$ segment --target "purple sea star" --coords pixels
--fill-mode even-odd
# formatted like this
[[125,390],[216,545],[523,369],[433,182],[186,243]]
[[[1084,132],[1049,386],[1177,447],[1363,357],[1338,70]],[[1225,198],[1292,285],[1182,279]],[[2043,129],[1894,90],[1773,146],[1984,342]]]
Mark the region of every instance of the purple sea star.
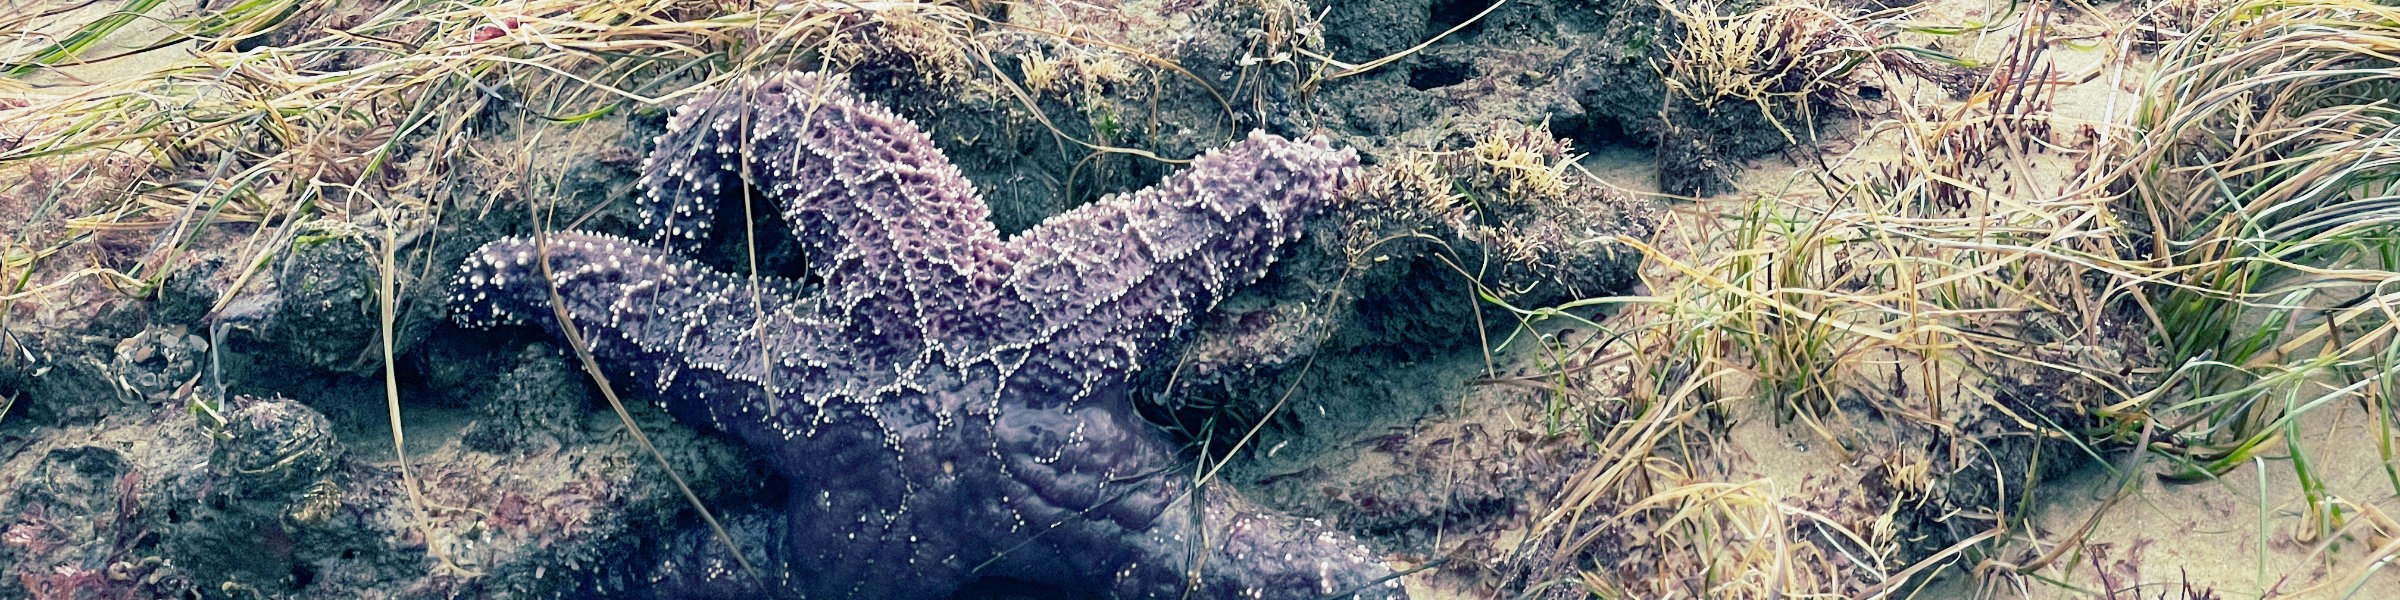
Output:
[[[1281,247],[1356,174],[1356,154],[1260,133],[1206,155],[1156,187],[1100,200],[1003,241],[972,186],[915,125],[853,95],[841,77],[784,73],[694,97],[675,114],[645,168],[643,212],[661,247],[687,246],[704,237],[719,198],[745,181],[779,204],[819,284],[752,280],[714,271],[659,247],[588,233],[553,234],[545,244],[558,295],[597,358],[654,386],[671,412],[747,441],[793,483],[787,506],[775,519],[737,519],[734,529],[765,574],[765,583],[743,576],[714,543],[693,534],[656,569],[649,585],[660,596],[939,598],[981,579],[1024,582],[1076,593],[1126,598],[1316,598],[1351,592],[1364,599],[1405,597],[1388,566],[1358,540],[1319,524],[1253,508],[1220,484],[1200,484],[1164,437],[1136,415],[1124,395],[1126,378],[1156,356],[1198,314],[1264,273]],[[534,322],[555,329],[534,240],[494,241],[463,263],[454,304],[463,323]]]

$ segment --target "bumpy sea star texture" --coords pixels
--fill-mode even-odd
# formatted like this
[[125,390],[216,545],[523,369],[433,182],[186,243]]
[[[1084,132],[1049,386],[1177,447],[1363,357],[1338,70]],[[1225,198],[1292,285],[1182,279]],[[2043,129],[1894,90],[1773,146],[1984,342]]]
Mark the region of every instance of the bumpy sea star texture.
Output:
[[[689,534],[650,577],[659,596],[776,594],[812,598],[916,598],[945,596],[980,579],[1014,580],[1092,595],[1138,598],[1314,598],[1354,591],[1362,598],[1403,597],[1389,567],[1358,541],[1321,525],[1253,508],[1219,484],[1198,484],[1169,441],[1135,414],[1125,396],[1127,377],[1158,356],[1193,318],[1264,273],[1281,247],[1357,173],[1354,153],[1259,133],[1204,156],[1156,187],[1085,205],[1004,242],[973,187],[916,126],[852,95],[841,77],[788,74],[753,79],[696,97],[675,114],[646,167],[642,208],[656,246],[581,232],[494,242],[464,262],[456,300],[465,323],[531,322],[556,330],[541,255],[566,312],[601,363],[655,387],[671,413],[744,439],[793,483],[786,508],[771,518],[736,518],[732,528],[767,580],[747,578],[707,536]],[[746,184],[775,201],[806,254],[816,284],[755,280],[713,271],[674,253],[705,238],[717,202]]]

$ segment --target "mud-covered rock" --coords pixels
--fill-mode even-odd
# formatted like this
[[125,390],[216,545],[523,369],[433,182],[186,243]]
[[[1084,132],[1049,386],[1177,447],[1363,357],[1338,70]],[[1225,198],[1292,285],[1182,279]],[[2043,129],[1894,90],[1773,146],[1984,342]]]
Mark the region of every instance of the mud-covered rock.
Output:
[[1005,235],[1028,229],[1048,217],[1112,193],[1128,192],[1156,183],[1182,161],[1235,140],[1256,127],[1293,138],[1306,138],[1312,124],[1295,88],[1306,76],[1294,48],[1321,48],[1321,39],[1302,25],[1315,11],[1293,0],[1138,0],[1100,5],[1069,3],[990,5],[984,17],[1009,25],[984,31],[965,24],[972,19],[951,8],[897,8],[863,12],[832,9],[824,17],[840,21],[839,32],[825,43],[825,67],[849,75],[861,94],[922,125],[981,192],[995,224]]
[[[0,395],[14,404],[4,421],[27,420],[47,424],[88,421],[114,410],[117,385],[112,377],[116,343],[143,330],[149,323],[149,311],[138,298],[144,291],[139,282],[108,276],[94,266],[131,266],[155,243],[156,232],[92,227],[83,218],[118,205],[120,192],[153,180],[151,157],[139,152],[105,152],[89,157],[17,156],[0,164],[0,226],[0,255],[5,255],[6,300],[0,300]],[[10,147],[38,130],[18,128],[0,134],[0,147]],[[0,107],[24,107],[23,94],[0,101]]]
[[1553,137],[1547,127],[1497,123],[1472,145],[1441,156],[1433,167],[1440,180],[1429,180],[1423,167],[1396,165],[1364,201],[1368,209],[1425,214],[1438,220],[1424,226],[1480,285],[1480,292],[1530,309],[1579,298],[1622,293],[1634,285],[1641,255],[1616,241],[1621,237],[1647,240],[1654,232],[1664,211],[1658,202],[1627,194],[1581,174],[1571,163],[1578,157],[1569,141]]
[[214,249],[190,254],[190,262],[175,270],[162,281],[151,304],[153,323],[187,326],[193,333],[207,337],[217,328],[246,331],[255,329],[267,321],[284,304],[278,293],[279,279],[260,272],[250,272],[229,254]]
[[[1591,458],[1570,438],[1542,438],[1528,431],[1496,431],[1482,423],[1430,419],[1423,430],[1391,433],[1366,440],[1363,448],[1390,461],[1392,471],[1358,487],[1321,489],[1342,517],[1357,528],[1379,538],[1400,540],[1403,547],[1432,547],[1437,535],[1470,535],[1475,532],[1495,533],[1536,509],[1572,476],[1572,468]],[[1497,559],[1495,553],[1480,558]]]
[[[1630,21],[1623,12],[1656,11],[1645,2],[1601,3],[1535,0],[1494,4],[1469,0],[1439,0],[1422,5],[1379,3],[1337,4],[1322,23],[1330,55],[1359,66],[1403,52],[1398,61],[1355,72],[1330,71],[1316,84],[1309,107],[1321,126],[1370,155],[1370,165],[1401,160],[1411,152],[1472,142],[1493,122],[1548,123],[1587,146],[1620,143],[1646,143],[1646,127],[1659,106],[1652,91],[1649,103],[1592,104],[1578,92],[1587,81],[1607,80],[1605,91],[1660,89],[1657,73],[1641,61],[1628,61],[1620,77],[1595,77],[1592,53],[1618,46]],[[1454,32],[1409,53],[1416,45],[1455,28]]]
[[1269,413],[1289,387],[1286,377],[1316,354],[1335,350],[1411,359],[1470,349],[1489,333],[1505,335],[1518,321],[1484,297],[1531,310],[1581,298],[1623,294],[1636,284],[1641,255],[1616,241],[1619,236],[1647,239],[1664,211],[1657,201],[1618,192],[1574,170],[1572,146],[1543,127],[1493,123],[1483,138],[1443,153],[1424,153],[1373,168],[1348,202],[1314,224],[1298,249],[1261,284],[1226,301],[1202,324],[1193,344],[1173,369],[1148,374],[1149,388],[1162,390],[1152,414],[1186,429],[1219,428],[1220,439],[1240,439],[1240,432]]
[[489,401],[477,403],[474,408],[480,418],[462,434],[462,442],[475,450],[497,453],[515,451],[543,453],[582,442],[584,437],[578,419],[592,394],[586,376],[568,366],[559,351],[545,344],[531,344],[518,354],[516,369],[498,379],[496,392]]
[[182,387],[196,382],[206,359],[209,345],[205,339],[190,333],[183,325],[169,325],[161,327],[152,327],[115,345],[115,358],[110,365],[119,386],[120,397],[129,402],[142,403],[168,400]]
[[[1692,5],[1681,9],[1663,8],[1653,28],[1664,46],[1651,63],[1664,80],[1655,124],[1660,187],[1664,193],[1705,197],[1734,191],[1733,176],[1739,161],[1800,144],[1818,143],[1819,123],[1835,116],[1873,111],[1888,74],[1931,75],[1932,68],[1912,55],[1878,50],[1860,29],[1825,7],[1805,1],[1758,5],[1742,2]],[[1583,88],[1597,96],[1608,96],[1606,81],[1625,77],[1594,73]]]
[[[444,450],[410,456],[425,505],[414,505],[395,465],[364,462],[335,435],[326,417],[293,400],[237,397],[226,402],[222,429],[182,406],[165,406],[111,416],[105,422],[44,431],[33,438],[0,436],[0,563],[0,598],[198,598],[211,599],[444,597],[549,598],[565,583],[604,576],[638,549],[622,541],[665,528],[687,507],[672,485],[638,449],[613,437],[556,451],[498,454]],[[732,450],[666,424],[665,415],[638,406],[634,412],[657,446],[703,497],[739,503],[750,493],[731,475],[743,462]]]
[[[1894,502],[1876,509],[1889,511],[1903,557],[1926,558],[1995,525],[1988,518],[1967,518],[1960,515],[2009,515],[2017,513],[2042,486],[2097,465],[2092,441],[2069,439],[2060,433],[2099,431],[2105,424],[2084,407],[2101,405],[2109,393],[2094,382],[2066,372],[1997,360],[1980,361],[1992,400],[1945,407],[1949,426],[1936,428],[1903,422],[1890,437],[1862,444],[1893,455],[1862,457],[1859,479],[1849,486]],[[2143,337],[2128,337],[2068,352],[2055,347],[2026,348],[2024,353],[2047,363],[2097,365],[2155,364],[2154,351]],[[2125,315],[2108,315],[2104,327],[2125,327]],[[2035,320],[2054,319],[2050,314]]]
[[[150,526],[158,517],[156,489],[184,484],[179,476],[154,469],[156,456],[194,457],[206,441],[168,438],[149,444],[130,444],[120,439],[53,440],[12,447],[8,461],[0,466],[0,482],[8,482],[0,496],[0,509],[8,516],[0,520],[0,596],[36,598],[171,597],[192,589],[188,574],[179,564],[159,556],[158,541]],[[198,441],[188,446],[176,442]]]
[[213,255],[194,259],[188,264],[174,271],[162,280],[152,306],[153,321],[162,324],[176,324],[197,329],[204,328],[203,322],[236,275],[223,267],[231,261],[223,255]]
[[1311,108],[1325,126],[1368,153],[1371,164],[1397,160],[1410,152],[1482,137],[1484,122],[1545,123],[1587,147],[1612,144],[1649,148],[1655,153],[1660,191],[1683,196],[1705,196],[1731,191],[1731,175],[1740,162],[1802,142],[1813,142],[1812,126],[1861,106],[1856,96],[1871,95],[1883,69],[1895,67],[1923,76],[1933,69],[1922,61],[1894,52],[1874,52],[1825,9],[1802,4],[1701,3],[1669,11],[1657,2],[1528,0],[1499,5],[1471,0],[1435,1],[1419,10],[1406,3],[1338,4],[1323,23],[1332,56],[1356,64],[1407,50],[1437,33],[1458,30],[1379,69],[1341,74],[1321,83]]
[[225,423],[210,458],[209,467],[218,484],[216,492],[238,497],[267,497],[292,494],[314,485],[343,455],[346,448],[335,438],[330,421],[323,414],[290,400],[255,400],[242,398],[247,404],[225,413]]
[[1421,42],[1435,31],[1429,31],[1436,5],[1461,4],[1457,2],[1436,2],[1432,0],[1332,0],[1319,3],[1325,14],[1326,44],[1335,50],[1334,58],[1353,63],[1363,63],[1403,51]]
[[11,419],[22,418],[45,424],[87,422],[119,409],[124,397],[116,366],[118,343],[143,331],[148,315],[140,303],[103,289],[85,289],[73,293],[86,296],[89,302],[73,303],[44,301],[15,303],[16,313],[6,321],[7,333],[0,340],[0,377],[0,394],[12,398]]
[[283,258],[276,274],[282,300],[268,337],[286,344],[290,351],[310,365],[335,371],[362,372],[380,363],[371,356],[379,332],[376,291],[380,283],[369,246],[356,232],[327,230],[297,238]]

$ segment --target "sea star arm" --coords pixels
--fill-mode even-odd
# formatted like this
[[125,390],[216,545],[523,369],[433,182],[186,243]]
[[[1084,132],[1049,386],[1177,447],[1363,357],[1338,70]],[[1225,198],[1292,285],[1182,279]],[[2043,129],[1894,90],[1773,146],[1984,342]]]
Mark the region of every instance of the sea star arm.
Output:
[[990,406],[996,457],[1009,480],[995,483],[1025,501],[1012,505],[1012,517],[1038,531],[1048,552],[1030,552],[1019,573],[1042,573],[1042,564],[1096,564],[1109,579],[1096,584],[1129,598],[1179,598],[1190,584],[1201,598],[1312,598],[1366,585],[1362,598],[1395,597],[1397,587],[1372,580],[1390,571],[1356,538],[1249,506],[1218,485],[1196,487],[1172,448],[1131,411],[1123,395],[1128,377],[1168,344],[1188,320],[1265,274],[1280,248],[1300,236],[1301,221],[1332,201],[1352,174],[1356,157],[1317,140],[1299,143],[1256,132],[1249,139],[1206,155],[1159,185],[1069,211],[1011,240],[1007,249],[1013,268],[1001,291],[983,310],[1014,318],[996,319],[998,340],[1032,340],[1019,351],[997,340],[1005,384]]
[[1115,598],[1174,598],[1312,600],[1355,589],[1357,600],[1405,598],[1382,558],[1356,538],[1315,521],[1291,518],[1250,504],[1222,483],[1197,484],[1188,464],[1176,458],[1173,448],[1130,410],[1103,408],[1124,403],[1119,386],[1104,389],[1085,410],[1010,410],[999,416],[993,436],[1005,440],[1041,440],[1001,452],[1005,478],[975,483],[977,488],[1003,490],[1013,501],[995,507],[987,521],[1019,524],[1008,539],[1023,541],[1002,554],[985,572],[1011,578],[1055,583],[1067,589],[1109,590]]
[[971,337],[960,333],[989,327],[992,323],[966,320],[983,314],[949,308],[981,305],[1008,270],[986,207],[966,178],[916,125],[854,95],[842,77],[805,73],[786,73],[744,79],[740,84],[701,94],[677,110],[644,172],[642,210],[648,225],[670,244],[687,244],[705,236],[720,198],[729,193],[759,192],[773,199],[806,253],[811,272],[822,281],[825,318],[851,326],[864,354],[847,367],[870,381],[897,382],[918,371],[934,350],[945,350],[954,359],[980,356],[989,347],[944,347]]
[[547,236],[545,245],[520,237],[489,243],[462,262],[453,299],[457,319],[464,325],[531,324],[561,335],[541,263],[546,253],[559,304],[597,360],[660,392],[666,407],[688,422],[707,424],[758,443],[782,437],[769,413],[799,409],[778,405],[778,392],[813,384],[808,381],[775,381],[761,375],[772,371],[761,355],[789,360],[829,353],[817,332],[824,328],[801,312],[796,283],[768,278],[748,281],[632,241],[600,234],[562,233]]
[[1002,244],[976,191],[920,128],[877,105],[858,99],[839,77],[780,73],[697,96],[674,115],[643,178],[645,220],[670,243],[704,236],[722,194],[754,188],[776,200],[824,286],[826,318],[875,335],[857,335],[870,354],[850,366],[870,381],[903,381],[939,350],[955,364],[997,353],[1019,355],[1039,344],[1092,357],[1074,376],[1072,401],[1128,374],[1190,319],[1265,272],[1277,249],[1298,236],[1301,220],[1319,211],[1355,173],[1355,153],[1332,150],[1323,139],[1299,143],[1256,131],[1245,141],[1208,153],[1159,186],[1108,198],[1054,218]]
[[1018,315],[988,332],[1002,340],[1037,340],[1032,356],[1057,363],[1028,362],[1018,374],[1024,385],[1051,393],[1026,396],[1036,406],[1062,402],[1072,404],[1102,387],[1122,382],[1196,316],[1266,273],[1280,248],[1300,236],[1303,220],[1328,205],[1355,174],[1356,157],[1353,152],[1332,150],[1323,138],[1301,143],[1254,131],[1247,140],[1211,152],[1159,185],[1103,200],[1051,219],[1009,241],[1006,251],[1013,265],[1002,291],[986,309],[993,314]]
[[[1375,551],[1321,523],[1260,509],[1218,483],[1195,487],[1189,470],[1175,467],[1170,448],[1129,411],[1086,410],[1073,413],[1087,445],[1058,447],[1046,460],[1087,453],[1111,453],[1148,469],[1084,481],[1072,491],[1082,498],[1056,501],[1029,490],[1033,483],[1004,471],[962,468],[957,479],[913,477],[918,492],[905,511],[922,519],[893,534],[859,516],[879,514],[874,506],[846,503],[852,494],[823,495],[812,485],[795,486],[783,520],[732,515],[725,521],[764,576],[766,586],[741,574],[725,548],[704,528],[670,539],[648,579],[656,598],[757,598],[777,589],[784,597],[888,598],[940,597],[965,581],[992,577],[1127,598],[1315,600],[1332,597],[1378,600],[1406,598]],[[817,472],[806,480],[844,490],[871,486],[836,469]],[[902,464],[894,472],[917,473],[949,459]],[[976,500],[952,504],[956,492],[967,492]]]

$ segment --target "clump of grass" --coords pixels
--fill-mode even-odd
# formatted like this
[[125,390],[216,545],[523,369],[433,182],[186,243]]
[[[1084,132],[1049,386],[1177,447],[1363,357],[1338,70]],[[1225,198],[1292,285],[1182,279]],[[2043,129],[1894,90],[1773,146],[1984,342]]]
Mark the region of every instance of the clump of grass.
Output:
[[1444,151],[1418,151],[1393,164],[1370,171],[1345,231],[1347,248],[1354,261],[1385,250],[1378,246],[1395,235],[1435,241],[1452,268],[1474,281],[1479,293],[1505,304],[1528,299],[1546,303],[1562,297],[1578,297],[1622,282],[1606,263],[1624,250],[1611,243],[1615,235],[1647,236],[1658,217],[1651,204],[1586,175],[1575,167],[1581,157],[1567,140],[1554,137],[1547,124],[1495,123],[1468,147]]
[[1840,112],[1870,114],[1883,108],[1886,75],[1901,73],[1931,74],[1932,68],[1920,58],[1945,58],[1940,52],[1876,41],[1893,33],[1883,25],[1805,0],[1768,3],[1742,12],[1724,14],[1725,7],[1713,2],[1659,2],[1666,17],[1659,22],[1661,34],[1678,40],[1651,62],[1665,88],[1655,129],[1660,189],[1669,194],[1698,197],[1714,196],[1734,191],[1734,163],[1795,145],[1822,141],[1817,130],[1821,117]]
[[[1884,491],[1852,502],[1784,547],[1806,541],[1833,564],[1818,578],[1797,577],[1780,557],[1651,575],[1661,581],[1766,579],[1791,585],[1772,591],[1785,595],[1897,596],[1957,562],[1989,561],[2006,545],[2046,537],[2029,525],[2027,507],[2045,461],[2098,453],[2075,408],[2119,401],[2145,388],[2145,373],[2121,368],[2144,353],[2143,328],[2127,324],[2128,291],[2151,272],[2119,256],[2118,218],[2091,194],[2068,193],[2103,170],[2092,161],[2061,169],[2105,138],[2061,125],[2049,99],[2053,88],[2074,83],[2044,56],[2048,33],[2022,26],[1981,85],[1960,102],[1936,106],[1901,97],[1864,135],[1893,143],[1897,155],[1874,162],[1856,154],[1828,156],[1782,182],[1680,208],[1660,240],[1623,240],[1647,256],[1647,296],[1620,299],[1635,406],[1687,403],[1690,408],[1622,424],[1594,442],[1621,462],[1666,461],[1691,479],[1635,479],[1627,468],[1596,468],[1538,529],[1569,538],[1607,534],[1573,516],[1672,498],[1685,481],[1708,481],[1705,444],[1679,440],[1715,436],[1699,418],[1751,401],[1773,406],[1847,463],[1872,459],[1880,467],[1859,469],[1857,484]],[[1677,84],[1691,102],[1793,102],[1826,80],[1725,76],[1729,73],[1832,73],[1881,60],[1868,55],[1808,68],[1742,66],[1741,47],[1759,60],[1775,60],[1771,46],[1803,47],[1806,32],[1852,32],[1863,26],[1837,20],[1810,24],[1824,12],[1787,7],[1705,22],[1695,56],[1671,73],[1714,73]],[[1861,80],[1886,90],[1908,90],[1904,69],[1878,69]],[[1661,585],[1600,572],[1634,596]],[[1690,530],[1645,543],[1706,547]],[[1975,492],[1962,473],[2001,481],[1997,491]],[[2045,22],[2046,7],[2011,13],[2024,24]],[[1806,60],[1835,60],[1838,46],[1804,53]],[[1991,560],[1984,572],[2014,574],[2013,566]]]
[[[2044,533],[2028,526],[2025,488],[2039,484],[2031,464],[1999,504],[1976,507],[1989,529],[1967,530],[1933,552],[1880,547],[1874,526],[1856,529],[1874,561],[1845,554],[1854,575],[1884,582],[1853,595],[1881,595],[1949,560],[1972,559],[1997,586],[2019,588],[2081,563],[2080,543],[2146,475],[2142,459],[2154,451],[2189,465],[2179,478],[2208,479],[2275,450],[2287,451],[2305,503],[2299,541],[2326,544],[2369,509],[2331,494],[2300,416],[2349,399],[2363,400],[2381,429],[2393,425],[2389,389],[2399,252],[2392,226],[2400,212],[2400,110],[2399,15],[2383,4],[2324,1],[2232,4],[2162,52],[2144,104],[2098,123],[2058,117],[2052,89],[2104,77],[2127,80],[2119,65],[2139,40],[2124,38],[2099,70],[2065,74],[2048,58],[2047,2],[2011,11],[2021,23],[1982,85],[1951,107],[1902,107],[1872,129],[1899,141],[1897,161],[1867,166],[1841,156],[1806,171],[1791,185],[1679,209],[1667,232],[1695,232],[1641,244],[1655,271],[1646,297],[1628,298],[1636,406],[1676,406],[1694,396],[1772,402],[1838,450],[1873,452],[1864,422],[1896,422],[1935,433],[1956,466],[1985,444],[1960,433],[1973,419],[2091,456],[2130,446],[2112,495],[2070,531]],[[1572,538],[1610,535],[1577,519],[1600,509],[1677,501],[1684,480],[1633,478],[1634,467],[1594,468],[1541,526]],[[1691,447],[1660,431],[1706,437],[1686,422],[1704,410],[1635,419],[1594,440],[1621,461],[1694,465]],[[1692,100],[1765,97],[1763,80],[1716,76],[1685,80]],[[2011,404],[2008,387],[2058,387],[2049,404]],[[1597,589],[1641,595],[1639,584],[1601,570]],[[1656,577],[1730,581],[1719,566]],[[1769,31],[1769,23],[1724,20],[1719,32]],[[1921,497],[1896,474],[1889,483],[1909,503]],[[1700,48],[1741,48],[1730,33]],[[1757,573],[1776,573],[1783,563],[1751,564]],[[2400,492],[2400,469],[2383,470]],[[2375,437],[2392,457],[2387,431]],[[1664,535],[1655,544],[1694,543]]]
[[[1614,241],[1619,236],[1650,236],[1660,219],[1660,205],[1609,185],[1580,170],[1572,143],[1551,134],[1547,124],[1495,123],[1462,147],[1436,151],[1414,151],[1398,160],[1369,168],[1339,216],[1340,249],[1350,265],[1363,266],[1394,260],[1423,261],[1423,267],[1457,276],[1468,302],[1443,308],[1471,322],[1485,355],[1485,384],[1519,385],[1552,391],[1545,411],[1550,433],[1584,426],[1570,411],[1565,382],[1597,366],[1579,355],[1589,344],[1565,347],[1536,324],[1553,319],[1599,328],[1588,316],[1607,300],[1550,306],[1598,292],[1632,287],[1639,256]],[[1534,377],[1499,377],[1494,355],[1519,346],[1533,347],[1538,361],[1561,372]]]
[[[1754,103],[1764,116],[1788,141],[1797,141],[1793,126],[1807,127],[1814,101],[1830,100],[1851,86],[1848,80],[1857,68],[1877,65],[1874,46],[1868,43],[1860,27],[1838,14],[1805,1],[1785,1],[1731,15],[1719,15],[1701,3],[1660,2],[1660,6],[1673,17],[1682,32],[1681,43],[1668,53],[1660,69],[1668,90],[1706,111],[1729,101]],[[1799,114],[1799,123],[1785,124],[1781,116]]]
[[[2301,416],[2344,399],[2365,399],[2382,423],[2391,423],[2389,391],[2383,384],[2395,333],[2393,284],[2400,276],[2400,156],[2400,30],[2400,10],[2384,4],[2330,0],[2243,3],[2231,5],[2164,50],[2135,122],[2140,132],[2119,155],[2124,164],[2114,182],[2147,266],[2157,275],[2153,310],[2175,371],[2173,387],[2105,407],[2104,415],[2161,423],[2163,447],[2190,466],[2178,478],[2206,480],[2273,448],[2289,449],[2314,529],[2301,537],[2318,540],[2349,517],[2327,493],[2302,441]],[[2400,493],[2400,476],[2385,470]]]

